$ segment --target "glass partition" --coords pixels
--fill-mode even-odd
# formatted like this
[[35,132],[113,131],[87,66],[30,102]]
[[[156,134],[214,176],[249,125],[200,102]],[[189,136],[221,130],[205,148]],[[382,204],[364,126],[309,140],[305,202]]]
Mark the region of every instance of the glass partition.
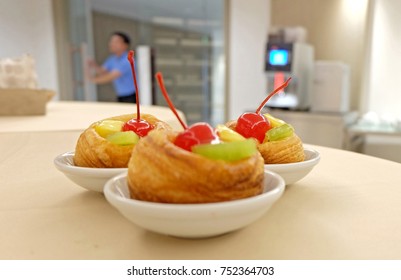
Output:
[[[176,107],[184,112],[189,124],[201,121],[206,121],[215,124],[224,122],[225,106],[225,87],[224,16],[225,0],[175,0],[169,1],[147,0],[117,1],[91,0],[92,12],[95,56],[96,60],[101,61],[107,57],[107,42],[109,34],[117,29],[128,33],[134,43],[130,48],[135,48],[140,45],[150,46],[153,64],[152,70],[153,74],[160,70],[163,74],[167,89]],[[152,104],[165,106],[166,104],[153,78],[152,92]],[[98,87],[98,94],[99,100],[107,100],[110,94],[111,87]]]

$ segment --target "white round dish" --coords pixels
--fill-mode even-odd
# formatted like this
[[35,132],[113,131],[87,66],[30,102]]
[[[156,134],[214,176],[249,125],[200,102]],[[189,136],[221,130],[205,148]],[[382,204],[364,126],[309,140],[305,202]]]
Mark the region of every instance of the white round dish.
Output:
[[258,219],[280,198],[284,191],[285,187],[284,181],[280,176],[273,172],[265,170],[264,191],[262,194],[248,198],[225,202],[194,204],[174,204],[150,202],[131,199],[127,184],[126,174],[121,174],[113,178],[106,183],[104,190],[105,197],[122,215],[135,224],[148,230],[162,234],[185,238],[204,238],[219,235],[240,229],[250,224]]
[[308,147],[304,147],[305,160],[301,162],[281,164],[265,164],[265,170],[269,170],[275,172],[281,176],[284,180],[286,185],[292,184],[300,180],[306,176],[320,160],[320,153],[313,149]]
[[103,192],[104,184],[110,179],[117,175],[127,171],[127,168],[92,168],[75,166],[73,160],[74,152],[69,152],[59,155],[54,159],[54,163],[57,169],[64,173],[69,179],[78,185],[88,190],[99,192]]

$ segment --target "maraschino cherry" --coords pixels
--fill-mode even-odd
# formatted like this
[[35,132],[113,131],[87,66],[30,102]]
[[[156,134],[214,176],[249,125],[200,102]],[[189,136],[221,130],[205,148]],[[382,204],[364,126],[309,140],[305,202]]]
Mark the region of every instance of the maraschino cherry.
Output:
[[284,84],[283,84],[277,88],[266,97],[254,113],[250,112],[242,114],[237,120],[236,131],[240,134],[246,138],[252,137],[256,139],[261,143],[264,141],[265,135],[267,131],[272,127],[268,119],[260,113],[261,110],[271,97],[283,89],[288,86],[291,77],[286,80]]
[[184,131],[178,134],[174,142],[175,145],[179,147],[188,151],[191,151],[194,145],[211,143],[216,137],[216,135],[213,129],[209,124],[202,122],[196,123],[188,127],[183,121],[179,115],[169,96],[165,87],[162,74],[159,71],[156,76],[159,86],[166,101],[172,111],[182,126]]
[[125,123],[122,128],[122,131],[132,131],[134,132],[141,137],[143,137],[147,135],[154,127],[153,125],[147,122],[147,121],[140,118],[140,105],[139,92],[137,84],[136,73],[134,65],[134,52],[132,49],[128,54],[128,59],[130,63],[134,82],[136,93],[136,97],[137,115],[136,119],[132,119]]

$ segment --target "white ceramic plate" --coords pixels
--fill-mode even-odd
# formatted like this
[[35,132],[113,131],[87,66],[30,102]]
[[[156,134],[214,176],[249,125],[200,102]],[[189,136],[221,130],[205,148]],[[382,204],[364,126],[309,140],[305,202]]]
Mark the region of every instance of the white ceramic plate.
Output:
[[260,218],[281,196],[285,188],[284,180],[280,176],[273,172],[265,170],[264,191],[262,194],[253,197],[226,202],[193,204],[174,204],[150,202],[131,199],[127,185],[126,174],[121,174],[113,178],[106,183],[104,190],[105,197],[120,213],[133,223],[146,229],[157,233],[186,238],[204,238],[224,234],[245,227]]
[[304,146],[305,160],[301,162],[282,164],[265,164],[265,170],[269,170],[275,172],[281,176],[285,181],[286,185],[292,184],[302,179],[312,170],[314,166],[318,164],[320,160],[320,156],[319,152],[311,148],[305,147]]
[[103,192],[104,184],[110,179],[117,175],[127,171],[127,168],[92,168],[75,166],[73,160],[74,152],[69,152],[59,155],[54,159],[54,163],[57,169],[64,173],[69,179],[78,185],[84,188],[92,191]]

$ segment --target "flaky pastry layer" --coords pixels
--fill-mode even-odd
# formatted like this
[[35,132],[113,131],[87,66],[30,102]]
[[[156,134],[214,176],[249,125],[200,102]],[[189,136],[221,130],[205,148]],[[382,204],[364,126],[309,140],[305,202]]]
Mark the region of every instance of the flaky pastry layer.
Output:
[[128,184],[132,198],[148,201],[168,203],[202,203],[226,201],[249,197],[259,194],[263,191],[264,167],[263,160],[259,153],[247,159],[234,162],[228,162],[221,160],[212,160],[182,149],[173,144],[176,134],[170,131],[152,131],[138,143],[134,150],[128,166]]
[[[113,144],[102,137],[96,132],[95,127],[102,121],[98,121],[90,125],[80,136],[76,144],[74,160],[74,164],[81,167],[106,168],[126,168],[132,153],[135,144],[131,145],[125,145],[125,146]],[[156,130],[163,129],[170,129],[169,125],[161,121],[149,114],[141,114],[141,119],[143,119],[154,125]],[[119,120],[125,122],[129,121],[131,119],[136,118],[136,114],[129,114],[107,118],[107,120]]]

